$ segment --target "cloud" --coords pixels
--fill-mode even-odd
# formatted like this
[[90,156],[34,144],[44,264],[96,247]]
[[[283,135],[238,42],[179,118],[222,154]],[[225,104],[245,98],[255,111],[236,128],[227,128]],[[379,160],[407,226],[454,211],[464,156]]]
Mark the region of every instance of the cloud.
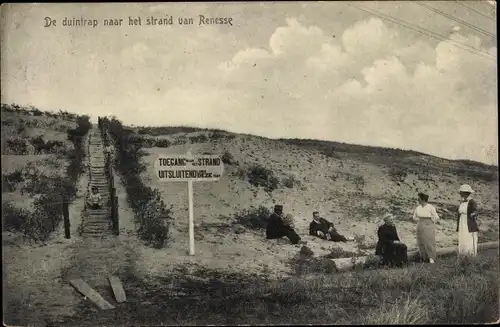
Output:
[[[274,123],[272,129],[265,132],[265,136],[306,137],[414,149],[450,158],[474,158],[491,163],[496,161],[486,149],[497,148],[495,119],[496,115],[496,95],[495,62],[467,52],[447,42],[440,42],[436,47],[420,42],[410,44],[401,36],[378,19],[372,18],[357,23],[343,32],[341,42],[327,38],[319,27],[301,25],[296,19],[288,19],[286,26],[278,27],[270,37],[270,51],[253,48],[238,51],[230,61],[219,65],[225,72],[221,87],[230,88],[243,99],[241,110],[258,112]],[[453,39],[481,49],[481,41],[476,37],[455,33]],[[293,132],[283,126],[295,125]],[[491,53],[497,49],[482,49]]]
[[288,26],[278,27],[269,40],[269,44],[272,51],[275,55],[285,54],[289,57],[298,56],[307,56],[307,54],[316,52],[322,45],[326,41],[326,37],[321,29],[316,26],[312,26],[306,27],[302,25],[294,18],[290,18],[286,20]]
[[[44,109],[61,109],[90,114],[115,114],[128,124],[156,125],[173,124],[210,126],[270,137],[291,137],[312,138],[413,149],[450,158],[468,158],[496,164],[497,128],[496,61],[465,51],[452,42],[437,42],[382,21],[373,17],[363,20],[353,15],[341,21],[322,21],[322,7],[309,4],[304,8],[277,14],[274,5],[260,4],[252,7],[270,14],[259,20],[250,14],[234,14],[238,24],[231,28],[222,26],[191,27],[128,27],[110,30],[100,36],[78,29],[41,29],[34,23],[50,13],[50,8],[40,12],[16,11],[1,23],[7,28],[4,41],[10,45],[2,48],[2,100],[36,105]],[[226,15],[232,11],[221,6],[156,4],[145,7],[121,6],[120,16],[149,15],[195,16],[200,13],[213,16]],[[455,41],[467,44],[495,57],[497,48],[462,30],[451,30],[448,23],[443,29]],[[59,17],[75,15],[72,10],[61,7]],[[291,15],[278,27],[275,19],[283,19],[285,13]],[[254,24],[246,26],[242,22],[250,16]],[[92,13],[98,18],[105,13],[100,10]]]

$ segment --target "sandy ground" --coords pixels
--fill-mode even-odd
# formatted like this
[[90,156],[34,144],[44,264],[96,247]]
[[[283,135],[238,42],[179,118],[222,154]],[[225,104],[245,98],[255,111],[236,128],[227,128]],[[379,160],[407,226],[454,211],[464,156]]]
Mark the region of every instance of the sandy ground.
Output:
[[[24,325],[33,324],[38,326],[59,320],[64,316],[73,315],[76,305],[85,299],[68,283],[69,279],[76,277],[81,278],[94,287],[108,284],[108,275],[128,266],[133,266],[133,247],[129,244],[137,238],[130,235],[134,228],[131,216],[121,214],[121,236],[104,239],[94,239],[79,237],[78,228],[81,223],[81,215],[84,205],[84,198],[88,185],[88,175],[86,171],[79,180],[77,198],[69,207],[70,213],[71,239],[64,239],[64,227],[62,223],[45,246],[32,247],[22,242],[22,237],[3,232],[3,244],[4,304],[12,320],[7,323],[17,325]],[[111,295],[107,294],[108,300]]]
[[[233,227],[235,213],[259,204],[271,208],[276,203],[285,204],[285,211],[293,214],[296,231],[306,240],[316,256],[325,255],[335,248],[357,252],[356,242],[333,243],[308,236],[308,225],[314,210],[319,210],[324,217],[334,222],[338,230],[346,236],[364,235],[367,243],[374,243],[381,214],[393,205],[394,198],[402,203],[402,216],[396,220],[400,237],[410,250],[415,249],[415,223],[407,220],[415,204],[414,194],[417,187],[431,187],[426,185],[394,187],[383,169],[351,160],[339,160],[285,145],[277,145],[275,141],[249,137],[237,137],[235,140],[191,145],[192,153],[210,152],[220,154],[227,149],[241,165],[227,167],[224,175],[219,182],[194,183],[195,241],[196,256],[188,256],[188,212],[187,183],[160,183],[155,179],[152,162],[159,153],[186,153],[187,146],[181,145],[163,149],[156,148],[148,149],[150,155],[145,158],[149,171],[142,176],[147,185],[162,190],[166,204],[172,205],[174,222],[171,228],[171,242],[165,249],[155,249],[144,245],[135,235],[134,215],[126,200],[125,189],[118,177],[115,182],[119,204],[120,236],[103,239],[81,239],[76,232],[83,204],[82,197],[69,207],[73,234],[70,240],[63,239],[62,227],[47,246],[34,248],[4,244],[4,268],[9,310],[23,316],[23,322],[29,322],[57,320],[57,315],[70,315],[75,305],[85,300],[65,281],[72,277],[81,277],[93,287],[101,288],[108,284],[107,276],[127,269],[142,279],[154,282],[155,277],[165,276],[179,269],[186,271],[200,267],[236,272],[261,274],[273,278],[281,278],[293,274],[287,261],[300,251],[301,246],[288,244],[287,240],[266,240],[264,231],[257,232],[247,229],[242,234],[236,234]],[[290,189],[278,189],[270,195],[233,175],[238,169],[247,167],[252,163],[261,163],[271,168],[281,178],[292,175],[301,180],[301,185]],[[445,175],[434,178],[439,182],[432,195],[444,204],[456,203],[453,190],[460,181]],[[455,222],[444,214],[436,233],[438,246],[443,247],[456,243]],[[492,185],[478,185],[478,199],[485,207],[492,208],[499,195]],[[79,197],[87,189],[88,180],[86,174],[79,182]],[[364,176],[365,184],[360,189],[353,182],[353,176]],[[485,225],[498,226],[498,217],[491,217]],[[112,294],[101,294],[112,303]],[[269,158],[262,158],[262,153],[273,153]],[[446,213],[438,206],[438,212]],[[365,209],[377,209],[365,213]],[[19,243],[12,238],[11,244]]]
[[[341,160],[273,141],[249,136],[238,136],[230,141],[175,145],[168,148],[147,148],[149,155],[143,159],[149,170],[142,176],[148,185],[161,190],[167,204],[173,206],[172,243],[167,249],[158,250],[140,247],[141,256],[151,258],[142,262],[140,266],[148,266],[149,274],[163,275],[167,271],[174,269],[174,262],[238,271],[272,274],[279,277],[291,272],[286,262],[301,249],[284,241],[270,241],[265,239],[264,233],[247,230],[242,234],[236,234],[232,227],[234,215],[241,210],[261,205],[271,209],[275,203],[285,204],[285,210],[294,216],[295,229],[317,256],[325,255],[335,248],[356,252],[358,248],[357,242],[339,243],[325,241],[308,235],[308,227],[313,211],[318,210],[326,218],[333,222],[341,233],[349,237],[360,236],[365,238],[365,243],[375,245],[377,229],[382,215],[397,206],[400,214],[395,218],[400,238],[412,250],[416,250],[416,223],[410,221],[416,203],[416,190],[428,190],[442,218],[436,229],[437,247],[445,247],[457,244],[456,227],[453,213],[447,209],[458,201],[455,189],[461,182],[455,176],[437,175],[426,181],[410,175],[404,184],[397,186],[389,179],[386,169],[355,160]],[[240,166],[226,166],[224,175],[219,182],[194,183],[194,201],[196,257],[188,257],[188,213],[187,182],[160,183],[155,177],[153,162],[159,154],[184,154],[189,149],[194,153],[212,153],[220,155],[228,149]],[[296,177],[302,183],[290,189],[281,187],[270,195],[233,175],[240,168],[245,168],[254,163],[259,163],[273,170],[280,179],[290,176]],[[494,189],[495,183],[487,184],[475,183],[475,187],[478,191],[474,196],[482,205],[497,211],[498,192]],[[497,216],[485,216],[483,229],[498,228]],[[360,187],[352,181],[359,176],[363,176],[364,184]],[[361,253],[373,253],[372,249]],[[262,153],[270,154],[266,158]]]

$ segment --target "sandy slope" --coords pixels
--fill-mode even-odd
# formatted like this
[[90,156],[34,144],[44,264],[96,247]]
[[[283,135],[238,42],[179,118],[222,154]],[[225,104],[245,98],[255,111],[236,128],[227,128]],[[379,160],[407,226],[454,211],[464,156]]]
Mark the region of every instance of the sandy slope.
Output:
[[[289,271],[285,261],[299,251],[298,247],[281,242],[264,240],[264,232],[247,231],[243,234],[235,234],[231,226],[234,214],[253,205],[263,205],[270,208],[276,203],[285,204],[285,211],[294,214],[296,230],[308,242],[308,246],[318,255],[326,254],[334,247],[357,251],[356,243],[333,243],[308,236],[308,226],[314,210],[319,210],[324,217],[334,222],[339,230],[347,236],[361,235],[365,237],[368,243],[374,243],[381,214],[391,210],[397,213],[397,224],[401,239],[412,249],[416,249],[415,224],[409,220],[416,205],[416,193],[421,190],[427,191],[442,218],[436,233],[438,246],[445,247],[456,243],[455,225],[453,209],[459,199],[456,191],[461,183],[468,182],[477,190],[475,196],[481,207],[490,210],[482,217],[485,222],[484,228],[491,225],[498,230],[498,194],[496,182],[485,183],[480,181],[462,179],[445,171],[425,178],[411,173],[400,186],[392,181],[386,168],[360,160],[330,157],[313,150],[304,149],[278,141],[238,134],[234,139],[202,143],[174,145],[168,148],[147,148],[149,155],[143,159],[149,169],[143,176],[149,185],[162,190],[167,204],[172,205],[175,220],[172,233],[174,241],[170,248],[154,252],[155,261],[160,262],[163,255],[172,256],[178,260],[194,261],[207,266],[229,267],[260,272],[269,264],[278,273]],[[196,245],[197,258],[186,258],[188,232],[187,183],[159,183],[154,174],[153,162],[159,154],[184,154],[188,148],[194,153],[208,153],[221,154],[228,150],[240,164],[236,166],[226,166],[224,175],[219,182],[194,183]],[[238,168],[245,169],[256,162],[270,169],[281,179],[291,175],[300,181],[300,185],[292,188],[281,187],[270,195],[234,175]],[[184,136],[180,134],[168,139]],[[361,178],[365,183],[358,185]],[[155,267],[159,271],[165,268]]]
[[9,317],[13,321],[7,320],[8,324],[21,325],[33,324],[42,325],[58,316],[71,315],[73,311],[73,305],[77,303],[79,297],[74,291],[62,278],[62,272],[69,266],[72,253],[71,248],[79,239],[77,230],[81,220],[81,212],[83,208],[83,200],[88,179],[83,174],[78,183],[78,192],[75,201],[69,205],[71,239],[64,239],[64,224],[60,224],[45,246],[37,246],[33,247],[23,241],[22,236],[10,234],[6,232],[2,233],[3,277],[4,283],[3,300]]

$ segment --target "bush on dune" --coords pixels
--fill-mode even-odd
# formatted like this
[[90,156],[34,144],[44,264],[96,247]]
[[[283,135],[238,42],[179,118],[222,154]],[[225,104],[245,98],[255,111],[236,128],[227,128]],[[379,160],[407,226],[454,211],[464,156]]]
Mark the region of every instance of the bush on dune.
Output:
[[235,218],[235,223],[240,224],[248,228],[255,230],[261,230],[266,228],[268,218],[271,213],[267,207],[263,206],[257,206],[259,207],[252,206],[251,208],[245,209],[240,212],[236,213]]
[[12,192],[16,190],[18,184],[24,181],[23,169],[17,168],[14,172],[7,174],[2,174],[2,193],[5,192]]
[[78,117],[78,125],[76,129],[68,131],[68,137],[74,144],[74,148],[68,154],[69,164],[67,168],[65,176],[48,176],[43,174],[40,170],[35,167],[26,171],[17,172],[16,178],[20,174],[22,178],[17,178],[25,182],[21,189],[21,194],[28,194],[34,199],[32,212],[24,209],[18,209],[12,204],[7,203],[2,212],[2,218],[9,231],[22,232],[31,241],[44,243],[49,237],[51,232],[55,231],[57,227],[62,219],[62,203],[65,201],[72,201],[76,194],[76,185],[79,176],[83,171],[83,164],[84,152],[82,139],[91,127],[88,116]]
[[272,170],[267,169],[261,165],[255,165],[251,166],[247,173],[248,182],[253,185],[259,187],[263,187],[269,193],[278,188],[279,184],[279,180],[275,176]]
[[120,173],[125,186],[128,202],[135,213],[135,218],[140,227],[138,231],[140,238],[148,244],[158,248],[164,247],[169,242],[169,228],[172,218],[172,214],[171,209],[167,207],[161,199],[161,194],[159,190],[148,187],[143,183],[140,177],[140,173],[144,172],[146,168],[141,162],[142,156],[146,155],[142,149],[143,143],[143,139],[135,134],[132,130],[124,128],[120,121],[115,118],[103,120],[104,125],[114,142],[117,153],[115,160],[115,167]]

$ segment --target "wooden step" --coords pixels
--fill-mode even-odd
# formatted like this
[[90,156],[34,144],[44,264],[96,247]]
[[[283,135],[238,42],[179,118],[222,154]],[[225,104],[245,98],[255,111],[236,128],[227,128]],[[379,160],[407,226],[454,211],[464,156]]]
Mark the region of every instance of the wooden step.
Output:
[[108,219],[110,218],[111,212],[107,213],[104,213],[100,214],[90,215],[86,217],[85,216],[85,221],[103,220]]
[[107,213],[109,214],[104,214],[92,216],[85,217],[85,222],[100,221],[109,220],[111,216],[111,213]]
[[93,218],[93,219],[90,217],[85,217],[85,220],[82,221],[83,225],[94,224],[102,224],[110,222],[112,220],[108,217],[100,218]]
[[109,192],[109,184],[92,185],[91,183],[91,186],[96,187],[97,187],[98,190],[102,190],[101,194],[102,196],[104,192],[105,193],[108,194]]
[[96,238],[106,238],[109,236],[113,236],[113,234],[111,230],[108,231],[100,233],[92,233],[83,231],[82,234],[82,236]]
[[85,228],[89,226],[92,227],[105,227],[107,228],[112,222],[110,218],[104,218],[106,219],[92,220],[86,220],[86,221],[82,223],[82,228]]
[[84,232],[86,230],[92,231],[101,230],[106,230],[110,228],[111,224],[107,223],[106,224],[102,223],[103,224],[95,224],[91,225],[87,224],[86,223],[83,227]]
[[83,233],[96,234],[102,234],[109,231],[110,229],[109,227],[97,228],[91,228],[85,227],[83,231],[82,230],[82,235]]
[[88,212],[88,215],[92,217],[98,217],[109,214],[112,211],[110,210],[104,210],[106,211],[94,212]]
[[99,210],[91,210],[87,212],[90,216],[94,216],[99,215],[106,214],[111,211],[107,209],[101,209]]
[[108,231],[111,227],[111,224],[107,225],[102,224],[104,225],[94,226],[83,226],[82,231],[85,232],[97,233],[98,232],[104,232]]
[[111,224],[111,220],[107,220],[109,221],[97,221],[87,222],[82,226],[84,230],[88,228],[109,228],[109,227]]

